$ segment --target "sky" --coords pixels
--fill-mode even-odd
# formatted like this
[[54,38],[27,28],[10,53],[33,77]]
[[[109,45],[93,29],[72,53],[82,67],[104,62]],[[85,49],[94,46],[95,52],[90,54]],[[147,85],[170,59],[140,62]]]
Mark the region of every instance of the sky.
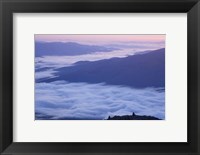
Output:
[[35,41],[42,42],[75,42],[89,44],[106,44],[121,43],[125,43],[142,42],[146,42],[150,43],[159,42],[157,43],[164,42],[165,40],[165,36],[164,34],[160,34],[152,35],[154,34],[144,35],[134,35],[130,34],[126,35],[98,35],[94,34],[90,35],[79,35],[71,34],[73,35],[67,34],[36,34],[35,37]]

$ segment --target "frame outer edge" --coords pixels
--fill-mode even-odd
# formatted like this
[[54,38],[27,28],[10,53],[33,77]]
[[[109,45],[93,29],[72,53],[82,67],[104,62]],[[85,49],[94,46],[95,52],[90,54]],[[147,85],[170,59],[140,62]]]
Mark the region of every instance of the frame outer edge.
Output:
[[5,150],[8,146],[12,144],[12,138],[13,134],[12,133],[13,126],[11,125],[13,124],[12,119],[12,110],[13,112],[12,105],[12,83],[13,85],[12,78],[12,57],[8,57],[11,56],[12,50],[12,44],[11,46],[7,46],[8,38],[12,38],[12,26],[9,27],[8,22],[12,21],[12,18],[9,18],[8,14],[12,13],[11,12],[6,5],[7,4],[4,0],[0,0],[0,154],[3,154]]
[[3,150],[3,119],[2,115],[3,111],[3,90],[2,86],[3,76],[2,71],[3,67],[2,56],[3,51],[2,48],[3,50],[2,45],[3,45],[2,42],[2,31],[3,33],[2,28],[3,23],[2,19],[3,21],[2,15],[3,17],[2,13],[3,15],[2,11],[3,13],[2,8],[3,10],[2,3],[4,3],[0,0],[0,154]]
[[[3,143],[3,123],[2,125],[3,119],[3,84],[3,38],[2,33],[3,35],[3,4],[2,0],[0,0],[0,154],[2,153],[5,148],[5,146]],[[196,21],[197,19],[197,36],[196,38],[199,44],[197,44],[196,49],[197,47],[198,60],[198,69],[197,67],[198,75],[198,79],[199,77],[200,79],[200,70],[199,72],[200,66],[200,52],[199,54],[200,46],[200,11],[200,2],[198,2],[197,7],[198,7],[197,11],[198,15]],[[198,155],[200,154],[200,83],[199,79],[198,82],[198,111],[196,112],[199,112],[198,115],[198,120],[197,124],[198,130],[198,153],[197,153]],[[5,122],[5,119],[4,120]]]
[[[110,2],[114,3],[119,2],[145,2],[143,3],[150,1],[148,0],[0,0],[0,1],[7,2],[20,2],[18,3],[25,2],[35,2],[33,3],[37,2],[35,3],[42,2],[47,2],[45,3],[52,2],[75,2],[75,3],[79,2],[77,3],[82,2]],[[195,3],[199,1],[200,0],[153,0],[153,2],[162,2],[160,3],[165,2],[182,2],[184,1],[190,3]]]
[[197,31],[197,42],[198,46],[197,44],[198,64],[198,68],[197,66],[198,72],[198,104],[197,102],[198,106],[197,104],[198,108],[198,154],[200,154],[200,0],[197,4],[197,28],[198,26]]

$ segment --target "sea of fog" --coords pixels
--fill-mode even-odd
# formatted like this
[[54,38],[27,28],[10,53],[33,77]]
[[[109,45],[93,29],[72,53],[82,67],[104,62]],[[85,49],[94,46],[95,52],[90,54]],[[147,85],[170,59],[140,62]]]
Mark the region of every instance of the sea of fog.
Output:
[[161,119],[165,119],[165,93],[164,88],[150,88],[136,89],[128,87],[122,86],[111,85],[107,85],[103,83],[96,84],[80,83],[69,83],[65,81],[55,81],[57,82],[45,83],[35,83],[35,105],[36,119],[87,119],[95,119],[99,120],[106,119],[110,116],[119,115],[131,115],[133,112],[138,115],[149,115],[154,116]]

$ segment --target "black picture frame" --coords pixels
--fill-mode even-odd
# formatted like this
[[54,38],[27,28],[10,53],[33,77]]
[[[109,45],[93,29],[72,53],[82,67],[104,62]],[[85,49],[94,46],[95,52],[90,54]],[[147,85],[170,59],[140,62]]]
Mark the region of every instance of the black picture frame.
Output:
[[[119,155],[134,154],[132,155],[160,154],[165,155],[169,154],[194,155],[200,154],[200,97],[199,93],[200,83],[200,33],[200,4],[199,0],[81,0],[4,0],[0,0],[0,79],[0,150],[1,154],[14,154],[18,155],[23,154],[74,154],[78,155],[81,154],[91,154],[106,155],[110,154]],[[125,12],[146,13],[187,13],[188,23],[188,27],[187,31],[188,37],[187,41],[188,45],[187,53],[188,57],[187,59],[188,63],[187,65],[188,73],[187,77],[188,95],[188,142],[186,143],[139,143],[58,143],[53,142],[49,143],[35,143],[31,142],[27,143],[17,142],[13,142],[13,72],[13,13],[46,13],[49,12],[53,13],[74,12],[87,12],[91,13],[96,12],[104,12],[121,13]]]

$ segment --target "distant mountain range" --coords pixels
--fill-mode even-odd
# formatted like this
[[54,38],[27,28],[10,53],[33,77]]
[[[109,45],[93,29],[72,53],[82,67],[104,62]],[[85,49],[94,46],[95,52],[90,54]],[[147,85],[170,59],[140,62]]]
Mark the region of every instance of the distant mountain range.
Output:
[[65,56],[70,55],[68,56],[76,55],[89,54],[93,52],[109,52],[115,50],[117,50],[117,48],[107,47],[102,46],[88,45],[84,45],[73,42],[65,42],[67,43],[59,42],[35,42],[35,55],[36,57],[47,56]]
[[47,79],[41,79],[35,82],[51,82],[59,80],[64,80],[70,82],[75,82],[98,83],[104,83],[112,85],[122,85],[136,88],[155,87],[165,87],[165,49],[163,48],[158,50],[130,56],[123,58],[114,58],[101,60],[93,62],[84,61],[80,62],[73,66],[69,67],[65,67],[55,70],[58,71],[55,78]]

